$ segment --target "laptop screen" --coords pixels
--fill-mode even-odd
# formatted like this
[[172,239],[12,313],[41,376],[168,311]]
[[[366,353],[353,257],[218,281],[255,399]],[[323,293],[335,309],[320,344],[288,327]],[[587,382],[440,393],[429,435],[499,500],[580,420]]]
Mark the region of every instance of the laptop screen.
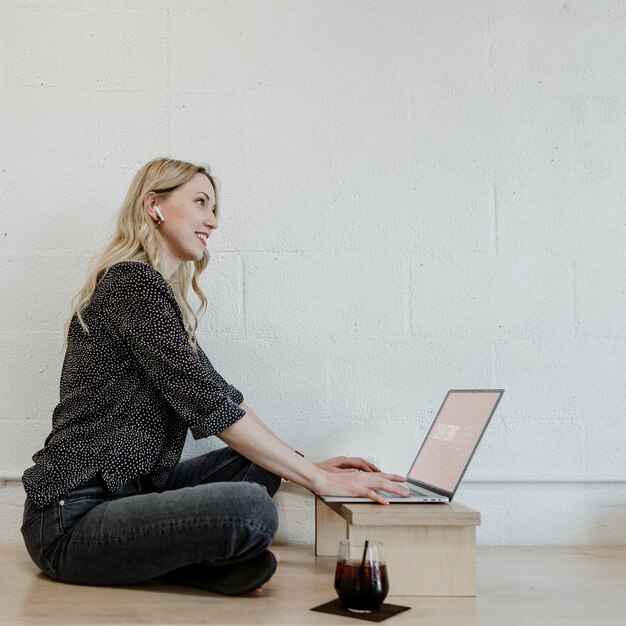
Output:
[[502,395],[502,390],[489,390],[463,391],[451,390],[447,395],[409,472],[408,477],[449,493],[454,493],[489,421]]

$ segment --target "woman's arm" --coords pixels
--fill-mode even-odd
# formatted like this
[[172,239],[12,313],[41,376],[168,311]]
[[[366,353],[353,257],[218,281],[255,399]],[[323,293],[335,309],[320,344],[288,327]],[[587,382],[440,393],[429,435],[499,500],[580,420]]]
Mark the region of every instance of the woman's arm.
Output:
[[172,292],[160,273],[144,262],[124,262],[113,265],[100,282],[96,300],[102,304],[102,322],[111,334],[122,340],[144,375],[149,379],[156,391],[168,404],[180,420],[187,424],[195,439],[214,436],[244,416],[245,412],[226,392],[219,380],[203,360],[200,352],[195,353],[189,343],[180,311]]
[[[369,471],[380,472],[380,469],[371,463],[359,457],[340,456],[324,461],[316,462],[313,464],[322,469],[329,471],[347,471],[357,469],[363,471]],[[252,418],[258,422],[263,428],[278,438],[252,410],[245,402],[241,402],[238,407],[248,412]],[[287,447],[289,445],[281,440]]]
[[381,489],[403,496],[408,495],[408,491],[395,483],[406,480],[402,476],[377,472],[330,472],[318,467],[306,459],[297,454],[265,425],[244,402],[240,407],[245,410],[245,415],[236,422],[221,432],[217,436],[228,445],[258,465],[278,475],[302,486],[317,494],[360,497],[367,497],[382,504],[387,504],[386,500],[374,490]]

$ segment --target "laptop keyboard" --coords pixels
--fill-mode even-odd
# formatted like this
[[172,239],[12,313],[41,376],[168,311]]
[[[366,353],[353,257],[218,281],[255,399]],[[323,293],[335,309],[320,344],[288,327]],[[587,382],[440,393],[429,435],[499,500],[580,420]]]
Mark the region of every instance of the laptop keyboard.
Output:
[[[429,499],[435,502],[439,499],[434,497],[429,494],[419,490],[414,487],[410,483],[406,483],[400,486],[405,487],[412,493],[408,497],[413,496],[419,498]],[[386,498],[403,498],[396,493],[390,493],[387,491],[381,491],[383,490],[375,492]]]
[[[408,489],[412,493],[409,495],[413,496],[427,498],[428,496],[427,494],[421,491],[414,488],[409,484],[404,484],[400,485]],[[376,492],[384,497],[402,498],[403,496],[396,494],[384,491],[385,490],[380,490]]]

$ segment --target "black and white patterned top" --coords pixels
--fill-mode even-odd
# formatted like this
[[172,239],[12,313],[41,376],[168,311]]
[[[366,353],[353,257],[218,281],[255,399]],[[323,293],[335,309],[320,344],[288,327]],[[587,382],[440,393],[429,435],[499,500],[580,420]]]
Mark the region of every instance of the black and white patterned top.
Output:
[[218,374],[200,347],[195,354],[188,341],[181,312],[172,290],[160,273],[147,263],[127,261],[113,265],[99,283],[82,316],[91,333],[86,335],[75,314],[71,321],[60,383],[60,401],[53,412],[52,429],[42,449],[33,456],[34,465],[24,472],[23,482],[26,493],[37,507],[43,507],[100,472],[109,490],[115,491],[132,478],[149,475],[156,487],[162,487],[169,471],[179,462],[188,428],[196,439],[217,435],[246,414],[239,406],[244,396]]

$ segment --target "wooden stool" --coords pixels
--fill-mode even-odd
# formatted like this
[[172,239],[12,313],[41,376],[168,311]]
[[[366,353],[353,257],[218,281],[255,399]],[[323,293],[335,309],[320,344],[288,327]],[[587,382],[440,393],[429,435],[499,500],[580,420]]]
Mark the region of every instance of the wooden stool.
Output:
[[476,596],[476,526],[480,525],[480,513],[457,503],[411,504],[326,503],[316,496],[316,556],[337,556],[340,540],[351,539],[358,541],[373,540],[382,542],[390,583],[389,595],[410,596]]

